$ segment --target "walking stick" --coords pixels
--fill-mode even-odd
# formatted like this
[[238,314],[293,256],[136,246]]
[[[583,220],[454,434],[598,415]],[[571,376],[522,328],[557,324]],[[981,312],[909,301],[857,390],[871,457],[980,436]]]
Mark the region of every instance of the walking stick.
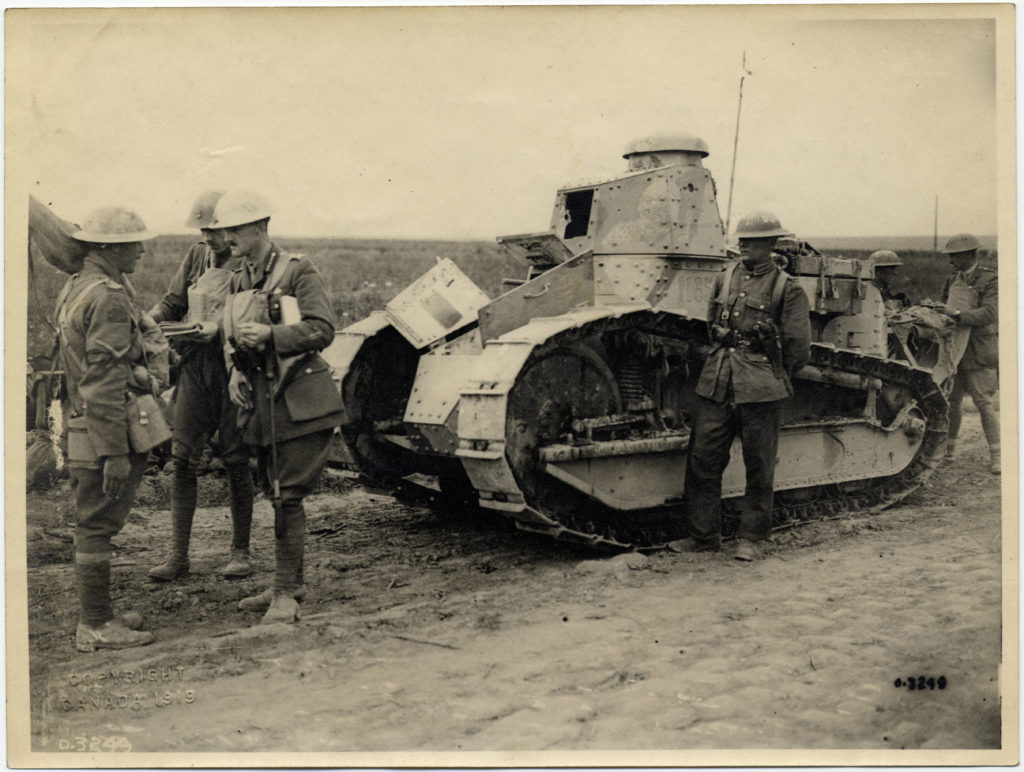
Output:
[[275,374],[275,357],[272,351],[268,350],[266,356],[266,370],[271,443],[271,452],[270,477],[273,487],[272,504],[274,511],[274,528],[275,538],[279,539],[283,537],[285,528],[283,505],[280,490],[280,478],[278,464],[276,428],[274,404],[275,396],[274,380]]

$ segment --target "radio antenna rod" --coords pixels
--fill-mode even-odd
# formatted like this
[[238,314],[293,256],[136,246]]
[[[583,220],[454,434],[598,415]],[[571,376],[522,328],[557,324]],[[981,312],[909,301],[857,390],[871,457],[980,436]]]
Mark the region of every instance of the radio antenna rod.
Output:
[[729,233],[731,214],[732,198],[737,155],[740,124],[740,118],[742,103],[743,85],[746,75],[752,75],[752,72],[747,69],[744,50],[742,64],[742,73],[739,85],[739,93],[736,124],[734,139],[734,150],[730,177],[726,224],[725,229],[727,238]]

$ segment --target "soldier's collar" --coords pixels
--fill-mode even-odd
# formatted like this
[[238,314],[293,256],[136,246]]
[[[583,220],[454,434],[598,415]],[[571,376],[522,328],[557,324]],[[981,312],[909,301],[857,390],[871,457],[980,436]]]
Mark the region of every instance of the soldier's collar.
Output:
[[[83,260],[83,273],[88,272],[90,273],[95,272],[101,273],[119,283],[124,283],[124,277],[121,271],[115,268],[101,252],[94,251],[90,251]],[[88,271],[90,267],[94,268],[94,271]]]
[[773,260],[768,260],[765,262],[752,268],[749,268],[741,263],[741,266],[745,272],[753,276],[762,276],[766,274],[776,266]]
[[960,272],[966,281],[974,277],[980,264],[980,261],[976,259],[974,263],[968,268]]

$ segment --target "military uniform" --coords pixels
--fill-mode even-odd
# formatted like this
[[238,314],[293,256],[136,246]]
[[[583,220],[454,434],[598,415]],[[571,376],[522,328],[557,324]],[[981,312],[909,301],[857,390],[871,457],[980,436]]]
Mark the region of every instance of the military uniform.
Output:
[[[172,487],[172,553],[168,562],[153,569],[149,575],[156,579],[172,579],[187,572],[190,535],[197,499],[197,479],[205,446],[216,432],[218,454],[223,462],[228,481],[232,526],[232,561],[221,573],[240,576],[249,574],[248,560],[254,493],[254,487],[248,465],[250,454],[239,429],[237,408],[228,397],[227,377],[220,336],[209,342],[184,341],[176,345],[181,357],[174,399],[172,453],[174,468]],[[229,290],[231,271],[239,267],[241,261],[227,253],[219,256],[203,241],[191,246],[163,297],[151,312],[156,321],[219,321],[219,310]],[[196,305],[211,306],[207,311]]]
[[[252,410],[241,414],[245,441],[256,450],[261,485],[269,497],[273,493],[271,440],[276,439],[277,469],[283,513],[283,531],[276,533],[276,554],[275,591],[294,593],[302,583],[302,561],[305,520],[302,499],[314,490],[328,459],[335,427],[341,424],[342,412],[341,396],[325,360],[317,353],[333,342],[335,318],[320,274],[308,259],[288,256],[272,244],[266,259],[256,264],[246,261],[232,273],[231,293],[264,288],[276,268],[284,270],[269,291],[271,334],[267,353],[252,358],[252,366],[241,365],[252,388]],[[291,325],[280,322],[281,297],[294,297],[302,320]],[[232,358],[233,341],[226,342],[229,367],[239,366]],[[267,367],[268,355],[274,366]]]
[[957,271],[947,277],[942,290],[942,302],[948,302],[952,288],[958,285],[965,286],[976,299],[975,307],[959,310],[958,324],[970,327],[970,336],[963,356],[958,366],[950,398],[950,417],[949,440],[952,444],[957,438],[962,419],[962,401],[965,394],[970,394],[979,411],[983,430],[994,461],[998,461],[1000,444],[999,423],[995,396],[998,390],[998,284],[996,271],[976,265],[965,271]]
[[[751,270],[740,264],[717,278],[708,313],[712,346],[696,385],[698,403],[691,434],[685,482],[684,499],[689,534],[705,548],[716,549],[721,541],[721,477],[728,463],[731,445],[738,432],[741,439],[746,475],[746,487],[738,535],[752,541],[765,540],[770,530],[779,418],[783,401],[794,394],[789,375],[808,362],[810,338],[809,309],[806,294],[791,277],[780,278],[780,269],[769,261]],[[785,282],[777,308],[772,308],[777,279]],[[771,322],[779,335],[758,333]],[[730,283],[723,299],[721,289],[727,275]]]
[[[92,252],[85,257],[83,270],[69,280],[57,305],[60,340],[60,356],[67,383],[64,419],[69,472],[76,503],[75,557],[83,621],[95,628],[113,619],[109,591],[111,538],[121,530],[129,512],[146,465],[147,454],[134,452],[129,443],[126,396],[130,391],[145,392],[145,386],[138,380],[136,367],[146,367],[139,323],[141,315],[132,292],[122,276],[100,253]],[[121,496],[115,499],[103,491],[105,457],[127,455],[131,471]]]

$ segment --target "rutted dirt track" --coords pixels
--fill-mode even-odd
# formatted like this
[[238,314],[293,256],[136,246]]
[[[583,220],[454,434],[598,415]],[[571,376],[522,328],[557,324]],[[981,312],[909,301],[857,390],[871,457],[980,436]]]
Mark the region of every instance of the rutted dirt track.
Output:
[[[395,751],[761,748],[998,748],[1000,740],[1000,498],[998,480],[989,474],[976,414],[966,416],[960,456],[900,506],[875,516],[820,523],[776,534],[769,557],[749,565],[712,555],[600,555],[578,551],[513,529],[485,515],[438,513],[365,491],[334,475],[323,491],[308,499],[307,597],[300,624],[260,626],[259,615],[236,610],[237,601],[269,583],[273,563],[271,510],[259,499],[253,540],[258,575],[228,582],[213,573],[225,558],[230,528],[221,478],[205,477],[192,547],[192,576],[181,584],[153,585],[144,580],[170,534],[163,477],[148,478],[137,507],[117,541],[113,596],[119,607],[140,609],[159,640],[144,649],[81,655],[72,650],[76,609],[70,553],[72,506],[66,490],[30,496],[28,518],[32,746],[36,750],[237,751]],[[924,690],[893,685],[920,676]]]

